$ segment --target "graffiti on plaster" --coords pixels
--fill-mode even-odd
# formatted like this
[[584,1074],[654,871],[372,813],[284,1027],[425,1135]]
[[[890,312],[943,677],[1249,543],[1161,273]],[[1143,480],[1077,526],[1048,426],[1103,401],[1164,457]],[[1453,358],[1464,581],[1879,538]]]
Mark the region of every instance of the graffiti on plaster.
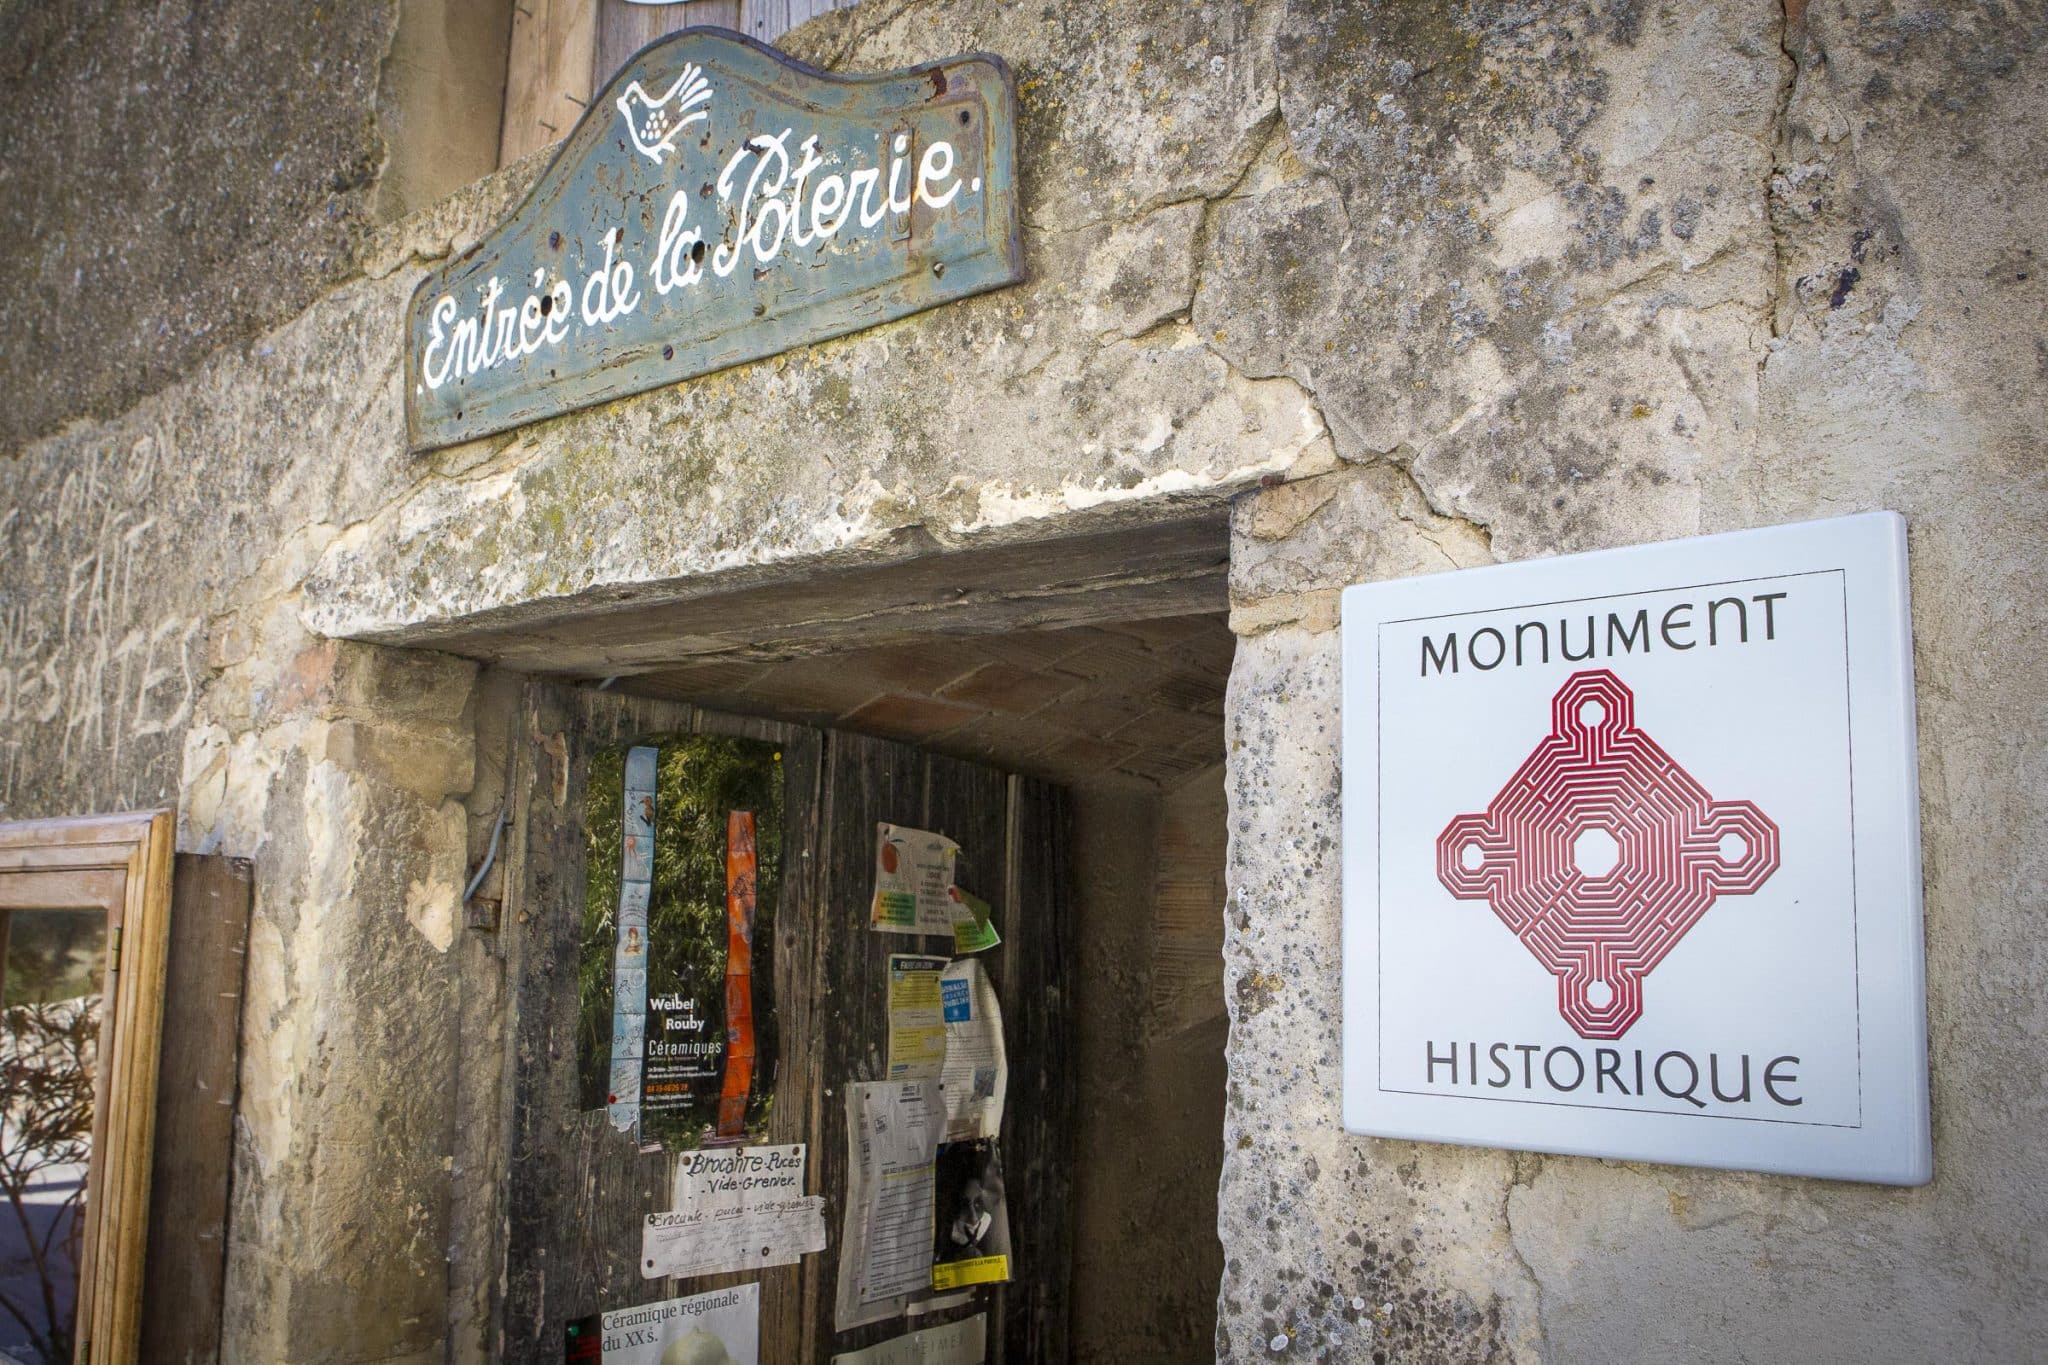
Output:
[[108,772],[118,768],[123,744],[173,732],[190,720],[200,680],[202,620],[178,612],[164,613],[147,597],[159,524],[146,508],[161,456],[161,440],[145,436],[116,468],[102,450],[90,450],[67,471],[45,517],[16,508],[0,526],[0,536],[44,544],[83,539],[87,544],[50,575],[48,595],[0,601],[0,789],[0,808],[12,803],[23,748],[54,740],[60,767],[77,758],[104,758]]
[[409,306],[406,388],[409,438],[414,449],[432,449],[826,339],[1023,279],[1013,168],[1014,95],[1007,70],[993,57],[969,56],[880,76],[842,78],[803,65],[735,33],[694,28],[644,50],[614,81],[615,97],[596,101],[516,213],[469,252],[424,279]]
[[30,616],[26,603],[0,610],[0,727],[63,726],[62,758],[104,752],[117,765],[122,741],[177,730],[190,716],[199,681],[195,650],[203,623],[195,618],[174,614],[126,627],[112,613],[125,567],[132,562],[133,541],[116,541],[118,560],[95,551],[70,566],[64,625],[56,632]]

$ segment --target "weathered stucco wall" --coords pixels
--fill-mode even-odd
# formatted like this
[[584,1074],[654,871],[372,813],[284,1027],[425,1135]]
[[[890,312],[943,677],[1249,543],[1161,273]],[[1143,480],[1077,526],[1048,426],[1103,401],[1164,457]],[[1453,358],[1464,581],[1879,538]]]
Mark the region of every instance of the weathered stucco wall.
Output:
[[104,0],[14,0],[0,6],[0,263],[13,283],[11,344],[0,348],[0,450],[15,447],[82,415],[107,416],[178,379],[222,346],[239,343],[304,309],[331,286],[360,272],[373,225],[426,205],[496,169],[512,6],[499,0],[331,0],[315,6],[282,6],[263,0],[129,6]]
[[0,7],[0,262],[12,284],[10,341],[0,352],[0,450],[85,414],[105,415],[172,381],[210,352],[291,315],[352,270],[355,244],[370,211],[384,149],[373,113],[397,0],[353,0],[288,11],[260,0],[201,5],[126,5],[103,0],[17,0]]
[[1019,70],[1028,285],[948,306],[942,312],[432,455],[405,497],[339,536],[312,574],[309,622],[323,632],[410,642],[439,639],[446,621],[529,621],[578,606],[645,603],[718,574],[742,582],[810,560],[852,564],[1040,536],[1061,519],[1159,519],[1170,499],[1213,502],[1268,476],[1334,464],[1320,417],[1295,380],[1244,375],[1188,321],[1206,262],[1211,200],[1229,195],[1269,140],[1275,100],[1271,12],[1135,5],[1120,23],[1076,8],[1041,12],[986,3],[838,13],[786,36],[792,54],[829,65],[878,70],[980,48],[1001,53]]
[[[510,702],[462,660],[333,638],[450,643],[458,631],[996,543],[1039,543],[1239,498],[1232,553],[1239,654],[1231,698],[1231,1069],[1218,1352],[1228,1358],[1622,1360],[1702,1351],[1731,1358],[2024,1358],[2047,1325],[2035,1248],[2048,1230],[2048,1089],[2022,1060],[2041,1040],[2044,690],[2026,644],[2039,616],[2044,293],[2032,252],[2045,207],[2040,16],[2006,7],[1347,4],[912,0],[843,10],[788,36],[798,56],[855,70],[990,49],[1018,68],[1029,284],[799,353],[416,460],[404,455],[399,380],[402,305],[426,263],[475,238],[533,171],[519,168],[358,245],[339,272],[299,234],[308,195],[244,203],[254,234],[231,254],[284,292],[169,352],[161,383],[66,367],[63,283],[79,241],[27,209],[34,323],[4,350],[0,477],[0,815],[176,801],[183,844],[255,856],[259,871],[236,1177],[229,1358],[268,1361],[435,1360],[478,1350],[488,1202],[455,1131],[493,1113],[495,962],[455,902],[501,788],[491,760]],[[1336,590],[1347,582],[1886,505],[1911,519],[1920,683],[1937,1182],[1907,1192],[1348,1139],[1337,1124]],[[359,71],[369,19],[293,30],[323,72]],[[198,97],[144,129],[148,139],[228,137],[230,115]],[[172,335],[183,315],[145,291],[110,335]],[[135,43],[133,22],[80,29],[78,71]],[[21,433],[125,403],[126,410],[24,445]],[[178,212],[201,213],[207,188],[164,179]],[[7,175],[46,174],[20,141],[4,142]],[[339,131],[374,105],[353,75]]]
[[[2029,1063],[2044,1029],[2041,841],[2048,700],[2033,655],[2043,577],[2043,293],[2034,256],[2044,212],[2042,20],[2037,8],[1792,5],[1773,7],[1536,6],[1503,13],[1426,3],[1286,23],[1281,40],[1289,184],[1224,218],[1224,232],[1270,269],[1198,303],[1197,323],[1242,339],[1241,368],[1293,374],[1317,395],[1347,467],[1243,502],[1233,545],[1235,615],[1243,640],[1231,698],[1233,890],[1228,957],[1234,1007],[1221,1352],[1235,1359],[1669,1360],[2022,1359],[2038,1355],[2048,1319],[2039,1249],[2048,1227],[2048,1090]],[[1924,813],[1936,1182],[1907,1190],[1355,1139],[1340,1132],[1336,590],[1348,582],[1882,507],[1910,521]]]

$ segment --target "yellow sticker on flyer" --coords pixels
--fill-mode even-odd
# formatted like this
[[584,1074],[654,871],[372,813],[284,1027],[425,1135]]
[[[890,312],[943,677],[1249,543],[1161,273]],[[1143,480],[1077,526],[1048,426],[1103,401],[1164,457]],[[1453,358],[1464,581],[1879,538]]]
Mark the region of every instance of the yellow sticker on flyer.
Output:
[[1010,1280],[1008,1258],[1005,1254],[956,1261],[935,1263],[933,1267],[933,1286],[935,1290],[948,1290],[986,1283],[1001,1283]]

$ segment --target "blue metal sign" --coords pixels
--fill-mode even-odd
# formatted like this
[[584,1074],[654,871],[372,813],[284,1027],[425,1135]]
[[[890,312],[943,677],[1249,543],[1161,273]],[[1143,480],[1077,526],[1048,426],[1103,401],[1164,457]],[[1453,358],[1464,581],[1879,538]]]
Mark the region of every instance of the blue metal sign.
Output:
[[1014,88],[1006,67],[992,56],[967,56],[877,76],[841,77],[805,66],[735,32],[695,27],[644,48],[594,102],[515,213],[472,249],[425,278],[409,303],[406,388],[409,441],[415,451],[445,446],[851,332],[1023,279],[1014,164]]

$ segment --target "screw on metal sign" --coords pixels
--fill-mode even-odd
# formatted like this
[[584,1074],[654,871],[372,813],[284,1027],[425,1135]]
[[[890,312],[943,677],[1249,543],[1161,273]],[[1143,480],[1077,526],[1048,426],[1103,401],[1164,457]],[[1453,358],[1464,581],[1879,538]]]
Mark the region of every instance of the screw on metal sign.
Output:
[[1553,696],[1551,730],[1482,813],[1459,815],[1437,837],[1438,877],[1460,899],[1484,899],[1558,982],[1560,1014],[1585,1039],[1619,1039],[1642,1016],[1644,979],[1712,906],[1718,895],[1756,893],[1779,867],[1779,829],[1749,800],[1716,801],[1694,777],[1635,724],[1633,692],[1605,669],[1575,672]]

